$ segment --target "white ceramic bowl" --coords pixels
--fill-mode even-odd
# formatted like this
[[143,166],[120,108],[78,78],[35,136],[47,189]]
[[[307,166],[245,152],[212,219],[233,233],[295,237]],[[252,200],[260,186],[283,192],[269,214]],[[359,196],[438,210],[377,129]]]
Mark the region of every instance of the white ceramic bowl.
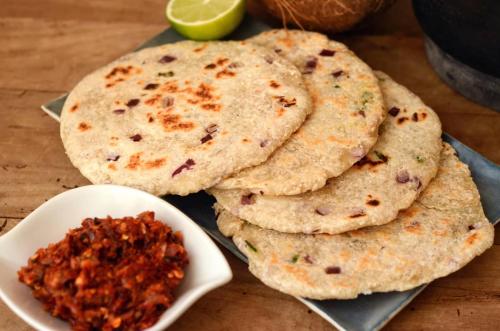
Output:
[[80,226],[82,220],[87,217],[105,217],[109,215],[113,217],[135,216],[142,211],[154,211],[156,218],[165,222],[175,230],[182,231],[190,262],[185,272],[185,278],[176,292],[176,301],[148,331],[161,330],[167,327],[198,299],[206,293],[230,281],[232,277],[231,269],[219,249],[197,224],[173,206],[161,199],[145,192],[131,188],[113,185],[92,185],[69,190],[54,197],[43,204],[30,214],[18,225],[8,233],[0,237],[0,297],[15,313],[37,330],[70,330],[70,324],[51,316],[31,294],[31,289],[18,281],[17,272],[21,266],[26,265],[29,257],[39,248],[45,247],[50,243],[60,241],[69,229]]

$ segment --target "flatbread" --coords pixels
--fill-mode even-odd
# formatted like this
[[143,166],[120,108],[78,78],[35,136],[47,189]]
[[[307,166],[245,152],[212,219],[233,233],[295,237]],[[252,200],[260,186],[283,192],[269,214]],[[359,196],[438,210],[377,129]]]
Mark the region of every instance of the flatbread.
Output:
[[311,102],[298,69],[272,51],[246,42],[214,42],[206,43],[186,41],[147,49],[127,55],[87,76],[73,90],[66,101],[61,118],[61,135],[67,154],[74,165],[93,183],[111,183],[131,186],[159,195],[168,193],[183,195],[209,187],[240,169],[261,163],[297,129],[311,110]]
[[288,294],[316,299],[350,299],[362,294],[370,294],[374,292],[404,291],[447,275],[458,270],[493,244],[494,230],[483,213],[478,192],[471,178],[467,166],[459,161],[448,144],[443,151],[439,173],[415,204],[400,214],[395,221],[382,226],[366,228],[337,235],[311,235],[287,234],[262,229],[239,220],[226,211],[221,211],[218,221],[219,228],[226,236],[231,236],[238,247],[248,258],[250,271],[267,285]]
[[255,193],[271,195],[294,195],[323,187],[329,178],[338,176],[363,157],[376,142],[378,129],[386,114],[385,106],[377,80],[370,68],[343,44],[329,40],[322,34],[297,30],[270,30],[248,40],[275,50],[282,56],[293,63],[302,71],[305,82],[313,101],[313,112],[299,130],[263,164],[247,169],[223,181],[216,186],[220,189],[245,189]]
[[441,146],[441,126],[437,115],[416,96],[405,88],[391,80],[387,75],[377,73],[389,113],[381,127],[379,139],[371,151],[348,171],[336,178],[331,179],[325,187],[316,191],[293,196],[270,196],[254,194],[241,190],[212,190],[211,192],[222,206],[233,214],[258,226],[283,232],[298,233],[324,233],[335,234],[367,226],[384,224],[394,219],[399,210],[409,207],[436,174]]

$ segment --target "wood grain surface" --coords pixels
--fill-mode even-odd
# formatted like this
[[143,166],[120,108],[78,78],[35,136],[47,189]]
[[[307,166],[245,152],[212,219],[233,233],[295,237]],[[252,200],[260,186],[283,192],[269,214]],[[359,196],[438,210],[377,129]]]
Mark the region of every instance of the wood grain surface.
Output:
[[[87,73],[131,50],[167,27],[164,17],[165,0],[120,1],[100,0],[17,0],[1,2],[0,10],[0,183],[0,234],[6,232],[47,199],[70,188],[88,183],[70,163],[65,155],[59,136],[58,123],[39,110],[40,105],[69,90]],[[410,1],[400,0],[390,9],[356,30],[334,38],[346,43],[373,68],[383,70],[415,92],[438,113],[446,131],[495,162],[500,163],[500,114],[466,100],[441,82],[429,65],[424,54],[422,34],[413,15]],[[498,228],[494,246],[459,272],[434,282],[386,326],[386,330],[498,330],[500,322],[500,234]],[[171,330],[329,330],[333,327],[296,300],[264,286],[247,271],[247,266],[222,248],[234,272],[233,282],[204,296],[172,326]],[[0,301],[0,330],[32,330]],[[261,15],[262,11],[253,9]]]

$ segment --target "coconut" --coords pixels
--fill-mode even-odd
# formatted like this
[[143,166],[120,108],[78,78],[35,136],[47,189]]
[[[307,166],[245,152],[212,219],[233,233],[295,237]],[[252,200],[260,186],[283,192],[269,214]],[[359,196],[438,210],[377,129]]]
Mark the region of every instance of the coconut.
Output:
[[292,24],[304,29],[320,31],[330,33],[335,33],[348,30],[367,17],[387,7],[395,2],[395,0],[290,0],[254,0],[257,4],[267,9],[270,14],[274,17],[282,20],[284,24]]

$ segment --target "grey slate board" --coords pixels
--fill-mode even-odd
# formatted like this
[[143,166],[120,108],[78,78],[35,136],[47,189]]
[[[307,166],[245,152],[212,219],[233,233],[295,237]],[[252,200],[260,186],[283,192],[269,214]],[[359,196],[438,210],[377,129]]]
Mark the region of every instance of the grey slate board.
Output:
[[[379,330],[417,295],[424,289],[426,284],[415,289],[403,292],[380,293],[369,295],[364,295],[352,300],[334,300],[320,301],[297,298],[321,316],[341,330],[365,331]],[[475,182],[479,189],[484,210],[491,223],[496,224],[500,219],[500,167],[447,134],[443,134],[443,139],[451,144],[456,149],[461,160],[469,165]],[[214,199],[205,193],[201,192],[184,197],[178,196],[164,196],[166,200],[181,210],[196,222],[213,238],[246,263],[246,257],[236,248],[231,239],[226,238],[218,231],[215,220],[215,215],[212,207]],[[271,28],[263,23],[246,17],[242,24],[228,39],[244,39]],[[167,29],[142,45],[139,49],[177,41],[185,39],[172,29]],[[67,95],[65,95],[42,106],[42,109],[55,119],[58,120]]]

